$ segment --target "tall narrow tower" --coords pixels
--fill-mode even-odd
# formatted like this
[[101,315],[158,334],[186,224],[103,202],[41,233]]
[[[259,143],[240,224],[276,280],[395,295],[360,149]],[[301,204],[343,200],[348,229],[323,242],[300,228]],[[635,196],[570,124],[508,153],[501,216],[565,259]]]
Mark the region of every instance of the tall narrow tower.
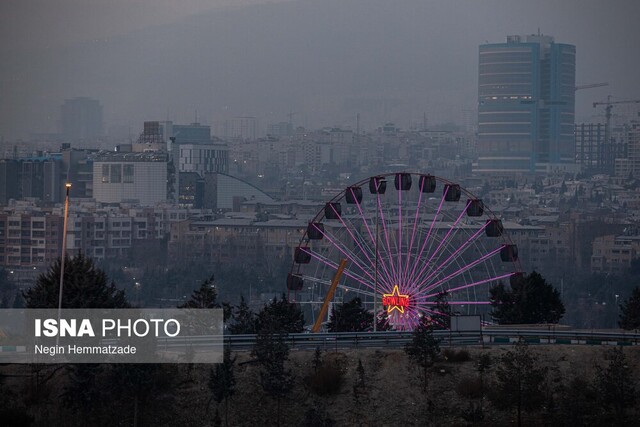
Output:
[[541,35],[508,36],[506,43],[488,44],[479,46],[478,162],[475,171],[493,173],[544,173],[556,169],[571,169],[575,163],[574,124],[575,98],[575,46],[555,43],[553,37]]

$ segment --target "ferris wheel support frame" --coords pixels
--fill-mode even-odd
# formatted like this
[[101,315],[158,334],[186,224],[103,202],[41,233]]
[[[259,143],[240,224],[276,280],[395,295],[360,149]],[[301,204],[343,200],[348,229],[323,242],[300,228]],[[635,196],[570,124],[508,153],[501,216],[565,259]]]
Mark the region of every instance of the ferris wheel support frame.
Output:
[[328,309],[329,304],[333,298],[335,291],[340,280],[347,263],[347,259],[343,258],[340,263],[337,271],[333,278],[329,289],[325,297],[323,304],[312,329],[312,333],[317,333],[320,329],[322,322],[323,317],[325,316]]

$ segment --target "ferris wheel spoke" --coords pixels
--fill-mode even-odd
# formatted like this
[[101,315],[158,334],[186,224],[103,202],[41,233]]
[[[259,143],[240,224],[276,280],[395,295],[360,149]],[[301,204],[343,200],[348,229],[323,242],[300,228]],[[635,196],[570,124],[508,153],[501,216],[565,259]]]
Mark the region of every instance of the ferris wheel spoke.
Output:
[[338,213],[332,204],[331,207],[343,226],[347,233],[351,239],[358,247],[367,259],[368,263],[372,265],[372,261],[369,255],[368,251],[365,250],[359,240],[354,235],[351,231],[352,227],[355,230],[352,223],[350,222],[351,227],[349,227],[345,222],[342,215],[338,214]]
[[408,277],[411,281],[413,279],[416,269],[419,263],[418,262],[421,258],[428,243],[430,244],[430,237],[433,230],[433,227],[439,216],[447,194],[449,187],[446,187],[444,191],[440,202],[437,210],[432,220],[427,234],[421,245],[421,247],[417,255],[411,272]]
[[424,182],[420,181],[422,184],[419,189],[419,194],[417,207],[415,211],[415,214],[411,236],[407,252],[406,266],[404,270],[404,276],[406,280],[409,276],[409,270],[411,262],[411,256],[413,245],[417,230],[419,221],[419,216],[422,198],[423,194]]
[[[376,197],[376,214],[375,218],[369,218],[376,221],[376,229],[375,238],[368,224],[368,220],[365,216],[362,210],[361,204],[356,201],[359,213],[366,228],[374,248],[374,263],[380,260],[381,256],[379,244],[379,237],[378,228],[379,224],[378,217],[378,206],[380,202],[378,194]],[[381,267],[389,281],[392,282],[393,274],[389,270],[385,263],[378,263]],[[386,247],[382,245],[384,250],[386,251]],[[353,195],[353,190],[351,190]],[[390,253],[387,254],[390,256]]]
[[[392,278],[398,279],[398,273],[396,272],[391,249],[390,244],[389,234],[387,231],[386,223],[379,196],[377,198],[378,211],[380,216],[380,222],[382,223],[383,229],[384,237],[383,241],[386,243],[386,247],[387,253],[389,260],[390,269],[392,273]],[[383,247],[385,246],[383,243]]]
[[483,226],[470,237],[452,253],[449,256],[444,262],[438,263],[440,256],[436,261],[427,273],[427,275],[423,281],[427,281],[438,274],[438,272],[443,271],[447,268],[458,254],[462,255],[471,245],[480,234],[483,233],[488,224],[486,221]]
[[403,281],[402,272],[403,274],[402,263],[402,202],[402,191],[401,187],[397,190],[398,196],[398,221],[397,246],[397,277],[399,282]]
[[[444,255],[453,253],[451,247],[455,246],[456,241],[456,237],[462,228],[458,226],[452,226],[445,235],[439,242],[439,250],[433,253],[429,263],[424,266],[426,267],[418,277],[427,277],[436,271],[436,276],[438,275],[437,271],[440,270],[439,265],[440,258]],[[435,255],[435,259],[431,259],[434,257]]]
[[[512,272],[498,276],[485,279],[468,284],[452,288],[446,289],[446,293],[452,294],[458,291],[485,284],[504,279],[510,277],[516,273]],[[430,299],[436,297],[439,293],[431,293],[433,294],[422,295],[416,298],[418,301]],[[449,300],[447,304],[452,304]]]
[[451,234],[454,229],[457,230],[457,226],[464,215],[468,206],[469,206],[470,202],[467,202],[465,207],[455,221],[450,227],[443,239],[440,242],[427,261],[424,265],[419,271],[417,275],[411,277],[412,281],[417,279],[423,275],[428,268],[430,268],[431,263],[436,254],[438,254],[442,246],[447,240]]
[[327,232],[327,230],[325,227],[324,231],[320,230],[324,237],[343,255],[363,272],[373,280],[374,280],[373,276],[369,273],[368,273],[367,269],[363,267],[364,263],[353,252],[349,250],[344,248],[339,239],[335,236]]
[[427,281],[421,281],[418,285],[418,289],[425,287],[423,291],[428,291],[433,289],[445,282],[450,280],[460,275],[481,263],[485,262],[492,257],[499,253],[505,245],[502,245],[472,262],[462,267],[458,270],[454,272],[442,279],[434,283],[427,285]]
[[431,322],[435,323],[442,327],[446,327],[446,325],[438,320],[434,319],[433,320],[433,316],[447,316],[450,314],[443,312],[431,308],[430,309],[428,304],[421,304],[423,305],[418,305],[419,311],[423,312],[422,313],[427,315],[431,318]]
[[463,305],[461,306],[468,305],[489,305],[492,303],[489,301],[451,301],[447,303],[450,305]]
[[[339,263],[333,261],[323,256],[316,252],[310,251],[304,251],[321,263],[327,266],[333,270],[337,271],[339,267]],[[348,268],[344,268],[343,275],[347,276],[364,285],[371,288],[371,284],[365,278]],[[367,272],[363,270],[363,272]]]
[[[373,252],[370,250],[367,251],[356,237],[352,234],[350,230],[353,229],[359,238],[365,243],[365,238],[358,232],[356,228],[351,221],[349,221],[350,227],[345,223],[342,215],[338,215],[343,225],[349,234],[351,238],[365,255],[369,264],[372,265],[375,263],[375,257],[377,254],[373,253],[374,259],[372,261],[370,254]],[[365,218],[363,214],[359,203],[357,203],[358,209],[369,235],[373,242],[373,237],[369,227]],[[386,265],[382,264],[384,272],[382,273],[386,275],[388,280],[391,281],[391,276],[388,271]],[[377,245],[374,242],[374,250]],[[331,207],[335,212],[335,208]]]

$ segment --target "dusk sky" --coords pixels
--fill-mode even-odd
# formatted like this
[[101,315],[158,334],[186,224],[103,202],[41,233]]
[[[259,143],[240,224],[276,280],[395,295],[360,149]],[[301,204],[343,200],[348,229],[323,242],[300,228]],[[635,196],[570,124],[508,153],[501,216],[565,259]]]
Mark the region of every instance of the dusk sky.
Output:
[[640,2],[635,0],[605,1],[537,1],[315,0],[288,1],[230,0],[215,1],[195,0],[174,1],[128,0],[5,0],[0,3],[0,89],[0,135],[6,139],[28,136],[32,132],[56,132],[60,105],[68,98],[85,95],[102,101],[106,131],[128,128],[140,132],[143,120],[193,121],[197,110],[200,122],[211,123],[238,115],[256,115],[263,124],[287,120],[287,113],[295,112],[294,120],[298,125],[355,127],[355,115],[360,112],[363,129],[371,129],[391,120],[404,128],[422,119],[424,112],[432,124],[451,120],[461,122],[476,114],[478,45],[485,42],[502,42],[510,34],[542,33],[554,36],[557,42],[575,44],[577,49],[577,84],[608,82],[608,87],[579,91],[576,98],[576,121],[587,120],[599,112],[591,104],[612,95],[617,99],[640,99],[638,42],[640,38]]

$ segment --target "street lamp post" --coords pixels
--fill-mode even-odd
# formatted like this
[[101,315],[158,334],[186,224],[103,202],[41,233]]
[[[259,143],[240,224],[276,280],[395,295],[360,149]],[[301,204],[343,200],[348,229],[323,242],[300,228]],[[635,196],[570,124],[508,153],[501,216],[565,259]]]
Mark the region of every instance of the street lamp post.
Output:
[[[64,280],[64,274],[65,256],[66,250],[67,230],[68,218],[69,198],[71,183],[67,182],[65,185],[66,191],[65,204],[63,226],[62,246],[61,253],[60,275],[59,280],[59,290],[58,313],[58,325],[60,322],[61,313],[62,305],[62,300]],[[56,341],[59,340],[56,337]],[[57,346],[58,342],[56,342]]]

